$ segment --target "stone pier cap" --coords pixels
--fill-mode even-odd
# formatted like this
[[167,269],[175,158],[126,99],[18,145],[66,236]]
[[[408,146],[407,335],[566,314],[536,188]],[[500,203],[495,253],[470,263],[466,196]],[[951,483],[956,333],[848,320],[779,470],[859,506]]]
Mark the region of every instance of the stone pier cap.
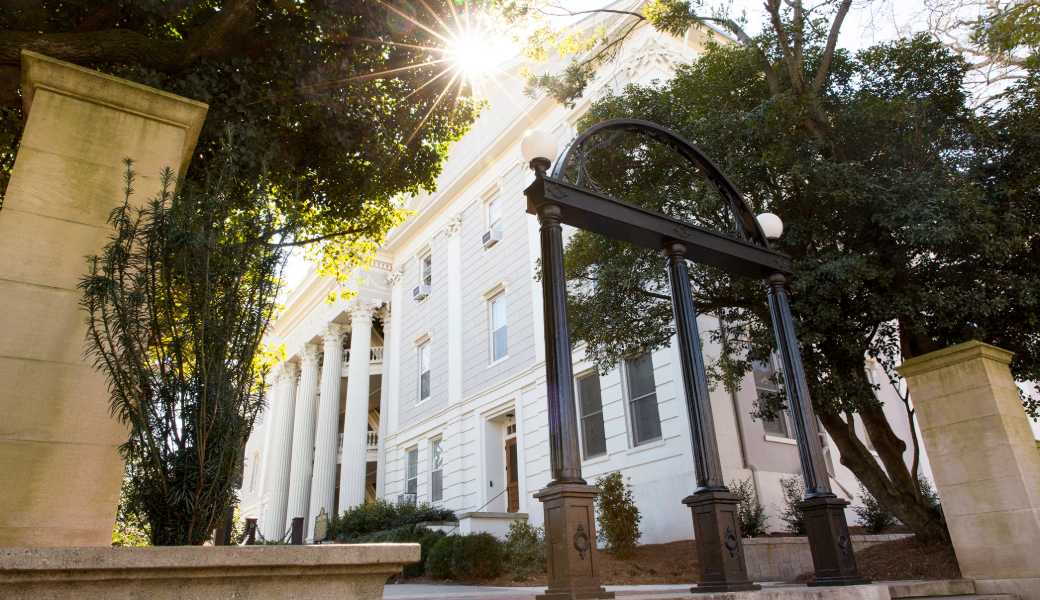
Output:
[[78,598],[84,600],[135,598],[173,599],[177,598],[242,599],[334,598],[341,600],[381,598],[383,586],[389,577],[400,572],[403,565],[420,560],[420,546],[416,544],[358,544],[294,546],[98,548],[94,547],[63,548],[59,547],[0,548],[0,598],[7,600],[35,598]]

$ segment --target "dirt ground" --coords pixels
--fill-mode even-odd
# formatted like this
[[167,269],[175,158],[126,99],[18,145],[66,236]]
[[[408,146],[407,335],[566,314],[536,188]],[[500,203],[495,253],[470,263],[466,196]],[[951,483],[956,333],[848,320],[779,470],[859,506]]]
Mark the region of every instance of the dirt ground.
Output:
[[[695,542],[688,540],[663,544],[638,546],[631,557],[622,560],[603,550],[598,552],[601,585],[693,584],[699,581]],[[856,553],[857,566],[862,575],[875,581],[919,580],[924,579],[959,579],[960,573],[952,547],[926,545],[912,537],[883,543]],[[503,573],[499,578],[486,580],[450,581],[434,580],[426,576],[406,579],[399,575],[392,577],[389,583],[415,583],[438,584],[443,583],[506,587],[547,585],[547,576],[543,573],[532,573],[525,582],[513,582],[512,573]],[[799,576],[792,582],[803,583],[812,578],[811,572]]]

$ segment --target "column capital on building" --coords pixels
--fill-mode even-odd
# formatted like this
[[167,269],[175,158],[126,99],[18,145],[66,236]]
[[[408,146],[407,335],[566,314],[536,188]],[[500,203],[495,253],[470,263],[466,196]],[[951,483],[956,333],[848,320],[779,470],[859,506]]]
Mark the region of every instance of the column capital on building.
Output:
[[341,324],[329,322],[318,333],[326,346],[331,345],[337,346],[342,344],[346,333],[345,328]]
[[442,233],[449,239],[458,235],[461,229],[462,217],[462,213],[461,211],[451,216],[442,229]]
[[379,319],[383,326],[384,330],[389,326],[390,322],[391,314],[391,310],[390,303],[386,303],[381,306],[375,311],[375,317]]
[[346,310],[351,316],[352,324],[363,324],[367,323],[370,325],[375,311],[380,303],[372,299],[360,297],[356,297],[348,301]]
[[295,383],[296,380],[299,374],[299,368],[296,363],[288,362],[283,362],[277,365],[273,371],[276,383],[284,382]]
[[310,366],[317,367],[320,355],[320,349],[317,344],[305,343],[298,352],[300,358],[301,367],[308,367]]
[[403,278],[404,265],[400,265],[391,270],[386,276],[386,280],[388,285],[393,288],[399,285]]

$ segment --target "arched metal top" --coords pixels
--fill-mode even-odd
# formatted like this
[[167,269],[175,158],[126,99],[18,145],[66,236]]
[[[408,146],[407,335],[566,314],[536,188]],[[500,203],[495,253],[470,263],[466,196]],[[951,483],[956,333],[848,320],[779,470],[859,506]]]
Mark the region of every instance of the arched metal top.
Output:
[[[598,148],[609,144],[618,133],[632,133],[657,141],[683,157],[698,169],[708,182],[724,199],[733,215],[736,226],[736,235],[741,239],[772,250],[771,246],[753,213],[735,186],[723,172],[697,147],[680,135],[655,123],[634,119],[613,119],[592,126],[576,138],[561,154],[556,161],[551,177],[600,193],[604,193],[586,170],[586,158]],[[617,132],[606,140],[587,146],[593,136],[605,132]]]

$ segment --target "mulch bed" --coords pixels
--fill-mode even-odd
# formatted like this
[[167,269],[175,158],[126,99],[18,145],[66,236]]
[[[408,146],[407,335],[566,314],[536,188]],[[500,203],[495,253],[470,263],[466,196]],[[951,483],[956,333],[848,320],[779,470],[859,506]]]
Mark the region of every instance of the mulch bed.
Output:
[[[961,572],[952,546],[947,544],[926,544],[914,537],[880,543],[855,553],[858,571],[861,575],[874,581],[940,580],[961,579]],[[790,583],[804,583],[812,579],[814,573],[802,573]]]

